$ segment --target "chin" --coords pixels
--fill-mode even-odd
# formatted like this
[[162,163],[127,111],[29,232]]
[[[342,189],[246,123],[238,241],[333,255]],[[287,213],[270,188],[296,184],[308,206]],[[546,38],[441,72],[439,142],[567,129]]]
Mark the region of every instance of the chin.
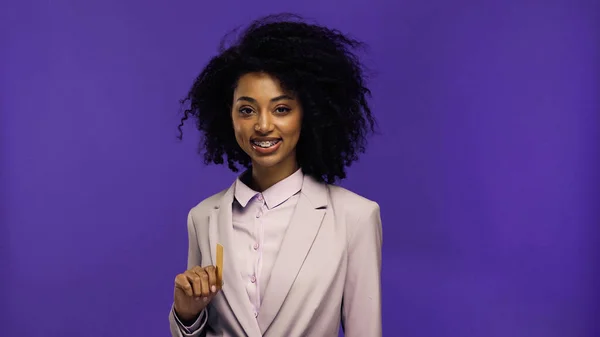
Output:
[[281,163],[281,159],[279,158],[258,157],[254,157],[256,158],[252,158],[252,161],[254,166],[258,166],[264,168],[269,168],[274,167]]

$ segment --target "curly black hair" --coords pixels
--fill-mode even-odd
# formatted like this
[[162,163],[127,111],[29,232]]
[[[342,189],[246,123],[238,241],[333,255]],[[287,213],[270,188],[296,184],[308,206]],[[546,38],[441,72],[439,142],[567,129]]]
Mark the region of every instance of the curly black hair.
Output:
[[197,127],[203,135],[200,150],[204,155],[205,164],[223,164],[226,156],[229,169],[238,172],[238,164],[246,168],[251,166],[250,158],[237,144],[232,125],[231,110],[234,89],[241,75],[253,72],[264,72],[279,80],[283,88],[296,94],[303,109],[302,129],[296,150],[297,160],[304,173],[322,182],[333,183],[346,177],[346,168],[358,159],[358,154],[365,152],[367,134],[375,131],[375,123],[367,99],[372,92],[366,87],[365,70],[354,50],[364,47],[363,43],[334,30],[319,25],[306,23],[299,16],[291,14],[278,14],[261,18],[251,23],[234,42],[231,46],[225,47],[229,34],[222,40],[218,56],[213,57],[195,80],[191,89],[181,103],[189,105],[179,123],[179,140],[183,137],[182,126],[190,116],[195,118]]

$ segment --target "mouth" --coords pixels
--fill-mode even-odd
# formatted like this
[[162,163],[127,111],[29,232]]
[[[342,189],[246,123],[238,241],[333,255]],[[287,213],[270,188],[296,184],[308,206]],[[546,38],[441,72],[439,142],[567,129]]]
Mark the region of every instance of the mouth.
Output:
[[282,139],[255,139],[250,141],[252,149],[259,155],[269,155],[275,153],[278,149],[282,143]]
[[266,149],[273,147],[281,142],[281,139],[275,139],[271,140],[251,140],[251,143],[255,146]]

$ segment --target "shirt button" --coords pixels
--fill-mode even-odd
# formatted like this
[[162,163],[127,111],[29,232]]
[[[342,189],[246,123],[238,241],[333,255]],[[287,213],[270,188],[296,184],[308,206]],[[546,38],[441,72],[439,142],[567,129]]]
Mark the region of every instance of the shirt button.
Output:
[[255,311],[254,314],[255,318],[259,317],[258,316],[258,312]]
[[256,242],[253,247],[255,249],[253,250],[258,250],[259,246],[258,242],[257,244]]
[[253,274],[253,276],[251,276],[251,282],[254,283],[256,282],[256,278]]
[[260,211],[256,214],[256,218],[260,218],[262,215],[262,211]]
[[260,193],[257,198],[259,201],[262,201],[263,199],[262,195]]

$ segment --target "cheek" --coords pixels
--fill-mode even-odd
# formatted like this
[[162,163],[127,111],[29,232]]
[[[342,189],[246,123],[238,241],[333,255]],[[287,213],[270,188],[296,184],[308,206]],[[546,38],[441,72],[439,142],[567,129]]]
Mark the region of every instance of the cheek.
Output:
[[293,133],[295,138],[298,139],[300,135],[301,131],[301,127],[302,123],[301,117],[298,117],[298,118],[294,120],[291,126],[291,129]]
[[296,133],[299,133],[301,128],[302,117],[301,113],[293,116],[289,116],[280,121],[281,122],[279,125],[280,129],[284,132],[289,135],[292,135]]
[[235,137],[240,146],[241,145],[242,145],[244,137],[244,129],[242,125],[234,120],[233,123],[233,129]]

